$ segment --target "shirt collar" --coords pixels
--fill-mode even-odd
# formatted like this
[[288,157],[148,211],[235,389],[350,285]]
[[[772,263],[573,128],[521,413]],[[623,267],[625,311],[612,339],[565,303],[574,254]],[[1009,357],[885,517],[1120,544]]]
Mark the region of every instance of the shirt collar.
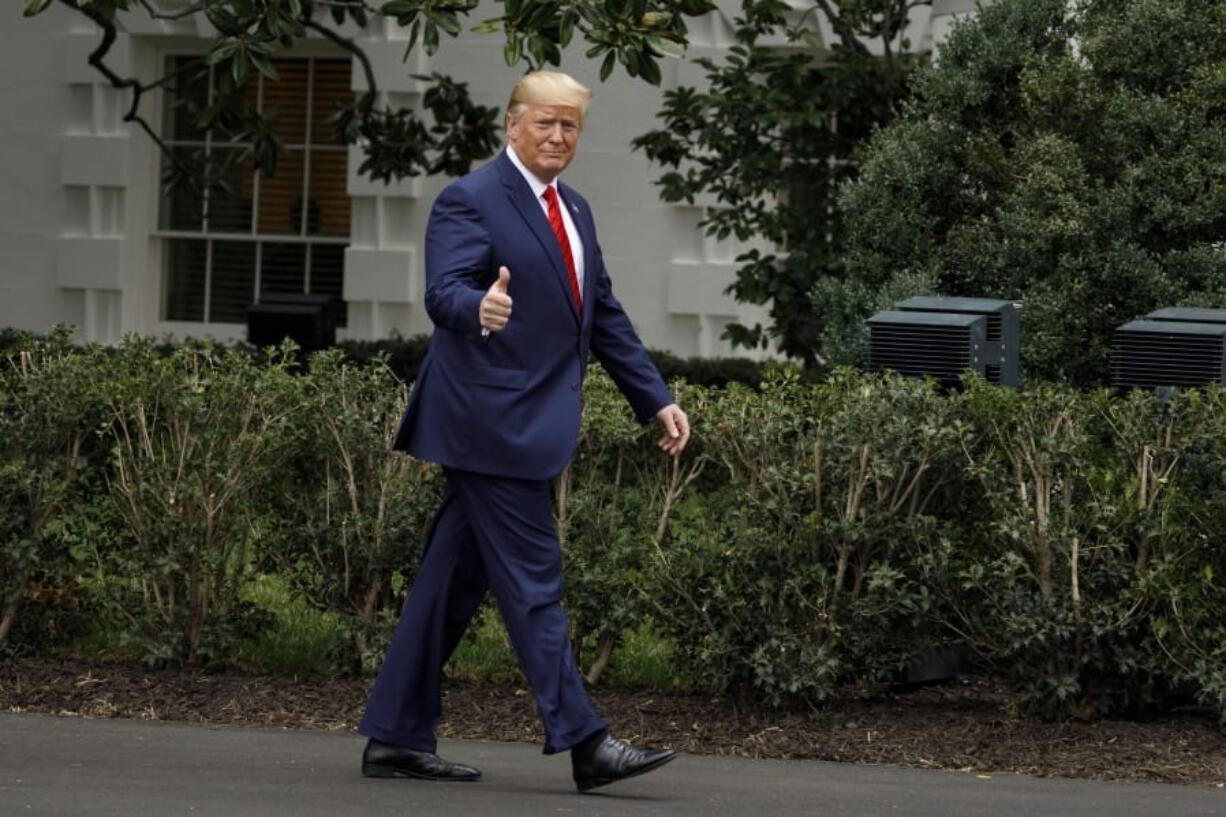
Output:
[[552,184],[545,184],[533,173],[525,166],[515,152],[511,145],[507,143],[506,150],[509,159],[521,174],[532,190],[536,198],[540,199],[548,187],[556,185],[556,181]]

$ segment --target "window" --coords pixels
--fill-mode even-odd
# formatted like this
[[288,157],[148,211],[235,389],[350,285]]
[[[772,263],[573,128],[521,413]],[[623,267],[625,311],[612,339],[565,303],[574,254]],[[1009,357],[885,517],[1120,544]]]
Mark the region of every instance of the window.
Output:
[[[246,308],[268,292],[330,294],[339,301],[338,325],[345,326],[346,309],[341,297],[344,250],[348,243],[351,203],[346,191],[347,148],[334,142],[330,120],[338,105],[351,102],[350,63],[347,59],[300,58],[273,61],[280,80],[268,81],[254,72],[245,89],[246,100],[271,121],[284,146],[274,175],[257,174],[247,161],[231,166],[226,194],[177,190],[161,197],[158,235],[165,240],[162,315],[163,320],[215,323],[246,323]],[[206,107],[216,77],[212,68],[190,83],[180,82],[165,106],[163,137],[172,151],[188,156],[203,154],[217,160],[227,151],[241,151],[244,144],[196,126],[196,112]],[[200,58],[175,56],[168,59],[168,74]]]

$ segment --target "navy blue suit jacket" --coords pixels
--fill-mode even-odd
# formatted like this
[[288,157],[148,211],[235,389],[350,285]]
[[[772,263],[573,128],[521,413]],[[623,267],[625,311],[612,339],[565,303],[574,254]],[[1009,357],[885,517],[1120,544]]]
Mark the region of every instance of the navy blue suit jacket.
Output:
[[[649,422],[672,398],[613,292],[597,240],[591,208],[577,192],[559,182],[559,194],[582,240],[584,256],[583,309],[577,312],[558,242],[530,187],[504,151],[494,161],[450,184],[435,200],[426,233],[426,309],[436,327],[393,446],[421,459],[472,472],[523,479],[550,479],[562,471],[571,459],[578,437],[585,363],[590,349],[629,401],[640,422]],[[482,337],[478,311],[480,302],[504,265],[510,270],[511,317],[504,330]]]

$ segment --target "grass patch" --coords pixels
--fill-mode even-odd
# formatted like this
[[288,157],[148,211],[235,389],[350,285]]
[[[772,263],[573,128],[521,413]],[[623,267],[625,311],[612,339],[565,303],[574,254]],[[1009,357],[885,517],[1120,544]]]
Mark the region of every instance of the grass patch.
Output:
[[487,602],[480,609],[454,653],[448,665],[447,671],[450,676],[475,680],[482,680],[526,684],[501,618],[493,604]]
[[[602,686],[619,687],[648,687],[683,691],[689,687],[677,674],[674,645],[660,635],[652,622],[648,621],[638,628],[626,632],[614,651],[609,664],[598,683]],[[449,676],[474,680],[525,683],[501,619],[492,604],[483,607],[454,654],[448,666]],[[590,661],[595,653],[594,645],[585,652],[585,658]]]
[[[333,672],[338,655],[346,654],[348,634],[339,615],[317,611],[293,592],[282,576],[265,574],[248,583],[242,599],[272,613],[274,624],[256,637],[239,641],[222,662],[250,671],[278,675],[306,675]],[[690,687],[677,674],[674,645],[649,620],[636,629],[624,632],[598,685],[608,687],[645,687],[683,691]],[[489,601],[479,611],[448,664],[447,672],[450,677],[526,685],[497,608]],[[77,656],[140,659],[142,655],[139,647],[123,643],[115,628],[99,620],[86,633],[55,652]],[[594,660],[594,643],[584,651],[584,661]]]
[[647,619],[639,628],[625,632],[620,642],[615,648],[600,684],[617,687],[650,687],[665,690],[687,691],[691,686],[680,675],[677,670],[675,645],[669,640],[660,635],[651,619]]
[[263,608],[275,616],[275,624],[257,637],[240,642],[229,658],[230,663],[248,670],[276,674],[308,674],[329,672],[340,641],[346,637],[343,625],[335,614],[321,612],[313,608],[292,592],[283,578],[275,575],[264,575],[249,584],[243,595],[244,600]]

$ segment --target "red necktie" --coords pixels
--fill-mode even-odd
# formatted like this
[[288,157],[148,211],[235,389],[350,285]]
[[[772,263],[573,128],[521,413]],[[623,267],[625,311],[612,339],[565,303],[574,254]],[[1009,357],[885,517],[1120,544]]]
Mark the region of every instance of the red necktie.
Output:
[[548,219],[561,248],[563,258],[567,269],[573,297],[578,311],[582,314],[582,298],[575,265],[568,236],[566,232],[559,206],[557,194],[553,186],[548,186],[543,194],[548,207]]

